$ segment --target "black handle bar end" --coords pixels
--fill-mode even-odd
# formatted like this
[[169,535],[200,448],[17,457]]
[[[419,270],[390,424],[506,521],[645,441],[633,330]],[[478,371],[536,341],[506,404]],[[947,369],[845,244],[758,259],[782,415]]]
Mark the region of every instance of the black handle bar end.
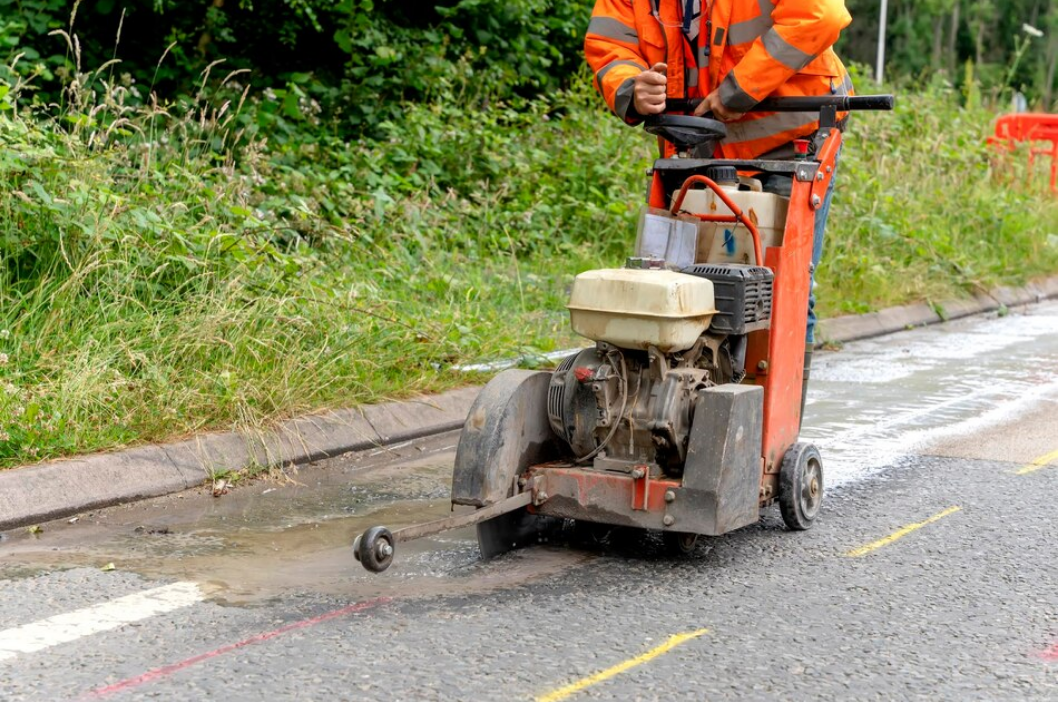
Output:
[[[895,97],[889,93],[888,95],[840,96],[814,96],[769,98],[759,103],[749,111],[754,112],[806,112],[819,111],[827,107],[835,107],[839,112],[856,111],[889,111],[894,109]],[[701,103],[701,99],[667,99],[666,104],[666,111],[679,112],[692,112]]]

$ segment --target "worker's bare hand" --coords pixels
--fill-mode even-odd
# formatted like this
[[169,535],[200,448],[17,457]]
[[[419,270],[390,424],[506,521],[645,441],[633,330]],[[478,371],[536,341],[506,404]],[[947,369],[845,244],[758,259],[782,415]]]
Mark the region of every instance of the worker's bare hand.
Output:
[[694,114],[699,116],[711,111],[717,119],[727,122],[737,120],[744,116],[745,113],[735,112],[725,107],[720,98],[719,94],[719,90],[713,90],[702,102],[695,110]]
[[665,111],[665,103],[667,92],[667,63],[657,63],[649,70],[641,73],[634,78],[634,107],[637,113],[644,115],[659,114]]

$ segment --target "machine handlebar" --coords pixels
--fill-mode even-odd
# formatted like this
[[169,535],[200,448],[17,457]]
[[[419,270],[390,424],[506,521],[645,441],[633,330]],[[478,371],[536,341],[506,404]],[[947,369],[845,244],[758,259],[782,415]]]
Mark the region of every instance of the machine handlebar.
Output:
[[[796,112],[819,111],[828,107],[835,107],[839,112],[854,111],[893,111],[895,100],[894,95],[866,95],[864,96],[818,96],[770,98],[759,103],[749,111],[754,112]],[[691,99],[666,99],[666,111],[683,112],[692,112],[703,101],[698,98]]]

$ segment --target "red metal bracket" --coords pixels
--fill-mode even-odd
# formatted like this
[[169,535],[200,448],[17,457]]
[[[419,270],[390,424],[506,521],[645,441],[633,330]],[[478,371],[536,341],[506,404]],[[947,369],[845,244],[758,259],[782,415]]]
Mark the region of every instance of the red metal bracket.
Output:
[[634,466],[631,476],[633,480],[632,498],[632,502],[631,506],[634,511],[649,511],[649,506],[650,486],[649,467],[645,465]]
[[830,131],[818,153],[819,168],[816,174],[811,191],[810,206],[814,212],[822,206],[831,183],[835,174],[837,156],[842,139],[840,130],[835,128]]

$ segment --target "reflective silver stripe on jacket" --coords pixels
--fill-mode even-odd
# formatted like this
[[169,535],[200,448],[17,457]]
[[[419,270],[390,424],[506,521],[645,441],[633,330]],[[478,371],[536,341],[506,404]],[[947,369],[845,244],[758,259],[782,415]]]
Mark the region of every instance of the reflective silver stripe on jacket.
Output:
[[792,113],[777,113],[753,120],[744,122],[727,123],[728,136],[723,143],[728,144],[735,144],[770,137],[780,133],[809,126],[817,122],[819,118],[818,112],[794,112]]
[[[819,119],[819,112],[794,112],[792,113],[776,113],[758,119],[742,122],[727,123],[728,137],[724,140],[724,144],[735,144],[770,137],[780,133],[804,128],[815,124]],[[844,96],[850,94],[852,87],[851,78],[846,74],[841,84],[834,86],[830,94],[837,96]]]
[[634,44],[638,44],[639,38],[635,29],[623,23],[616,19],[608,17],[593,17],[590,22],[586,33],[625,43]]
[[757,0],[761,14],[758,17],[731,25],[728,29],[728,44],[734,46],[750,43],[762,36],[765,32],[773,27],[773,22],[771,14],[774,9],[775,4],[769,0]]
[[635,116],[634,103],[634,90],[635,82],[634,78],[627,78],[619,87],[615,93],[614,106],[614,112],[625,121]]
[[597,82],[600,87],[603,85],[603,81],[607,73],[614,68],[618,66],[627,65],[636,67],[641,71],[647,71],[646,67],[635,61],[629,60],[613,60],[597,72],[595,76]]
[[730,110],[736,112],[746,112],[756,105],[758,101],[742,89],[737,80],[734,71],[731,71],[721,83],[719,90],[719,97],[724,106]]
[[801,69],[813,60],[815,56],[806,53],[786,41],[775,29],[771,27],[763,36],[763,45],[770,56],[788,68],[796,71]]

